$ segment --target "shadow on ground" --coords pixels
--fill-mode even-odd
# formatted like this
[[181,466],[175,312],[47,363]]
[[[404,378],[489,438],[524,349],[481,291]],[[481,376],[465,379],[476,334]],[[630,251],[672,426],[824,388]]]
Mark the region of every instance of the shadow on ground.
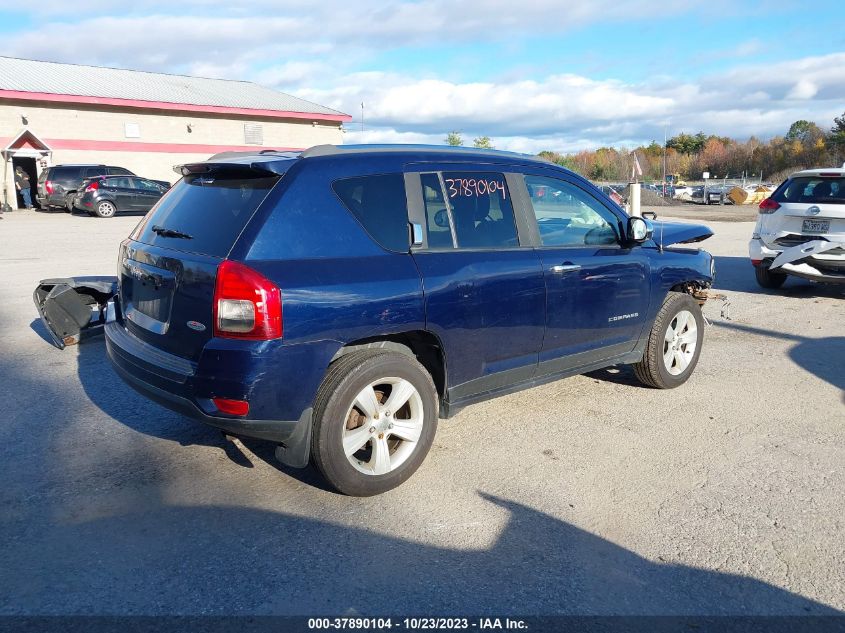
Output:
[[[220,433],[160,408],[132,391],[110,370],[101,339],[82,344],[75,358],[51,348],[43,363],[75,361],[86,395],[108,415],[75,422],[73,434],[66,431],[75,406],[65,384],[19,368],[0,356],[0,382],[14,385],[22,399],[13,401],[6,436],[25,439],[7,445],[0,466],[0,503],[5,510],[0,516],[0,613],[7,614],[372,614],[693,614],[839,614],[835,609],[756,579],[648,559],[560,519],[518,503],[480,492],[490,510],[477,518],[482,522],[508,513],[502,529],[491,546],[475,548],[471,528],[437,524],[437,530],[464,530],[466,547],[453,549],[411,540],[438,536],[419,523],[403,527],[411,497],[401,488],[376,500],[337,499],[349,508],[350,523],[366,527],[378,515],[397,516],[390,534],[309,517],[310,508],[321,508],[319,490],[295,492],[315,499],[295,502],[290,488],[280,484],[278,498],[258,500],[264,508],[297,505],[298,513],[255,508],[255,498],[228,494],[228,505],[212,504],[198,481],[196,504],[172,505],[169,494],[179,446],[139,442],[119,460],[103,453],[97,440],[114,436],[113,424],[125,424],[138,432],[188,445],[218,445]],[[161,451],[175,453],[163,460]]]
[[836,387],[843,392],[843,402],[845,402],[845,347],[845,337],[824,337],[816,338],[786,333],[732,322],[723,321],[712,323],[715,327],[736,332],[794,342],[794,346],[790,348],[788,355],[794,363],[806,371]]
[[509,513],[508,521],[495,543],[487,549],[447,549],[406,540],[399,533],[383,534],[294,515],[242,507],[205,506],[175,507],[151,497],[131,512],[61,523],[49,522],[28,530],[16,524],[14,549],[3,543],[5,565],[0,573],[3,613],[220,614],[266,613],[289,614],[395,614],[399,613],[550,614],[756,614],[833,615],[839,611],[751,578],[647,560],[604,539],[520,504],[482,493],[483,499]]

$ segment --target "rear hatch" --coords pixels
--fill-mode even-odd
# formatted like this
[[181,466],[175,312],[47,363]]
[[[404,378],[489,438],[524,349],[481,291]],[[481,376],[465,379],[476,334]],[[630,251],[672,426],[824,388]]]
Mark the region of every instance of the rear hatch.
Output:
[[247,165],[213,165],[192,166],[201,173],[189,172],[156,205],[122,245],[118,265],[122,319],[129,332],[138,338],[164,351],[192,360],[198,360],[204,346],[213,335],[212,306],[218,265],[225,259],[253,214],[281,178],[281,174]]
[[832,241],[845,241],[845,174],[834,172],[827,174],[794,177],[773,194],[771,198],[781,206],[766,219],[766,233],[775,236],[774,245],[783,248],[816,239],[822,239]]
[[47,194],[46,185],[47,178],[48,180],[49,169],[43,169],[39,175],[37,183],[37,195],[42,198],[46,198]]

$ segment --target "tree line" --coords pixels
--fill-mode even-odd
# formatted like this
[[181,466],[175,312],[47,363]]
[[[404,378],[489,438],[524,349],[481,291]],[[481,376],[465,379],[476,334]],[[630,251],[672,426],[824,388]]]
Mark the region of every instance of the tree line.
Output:
[[[739,178],[744,177],[778,183],[793,171],[807,168],[840,166],[845,160],[845,113],[834,119],[832,127],[826,129],[809,120],[796,120],[782,136],[776,136],[766,141],[753,137],[744,141],[702,132],[694,134],[681,133],[667,140],[665,146],[654,141],[649,144],[631,149],[627,148],[604,147],[572,153],[541,151],[539,156],[572,170],[594,181],[625,181],[630,178],[633,160],[631,154],[636,152],[643,174],[641,180],[658,181],[663,179],[665,154],[665,174],[678,174],[686,180],[701,180],[703,172],[709,172],[712,178]],[[448,145],[463,146],[464,142],[461,132],[453,131],[444,140]],[[473,140],[473,147],[491,149],[493,145],[490,137],[480,136]]]
[[845,113],[834,119],[832,127],[825,129],[814,122],[805,120],[795,121],[783,136],[776,136],[767,141],[752,137],[744,141],[700,132],[693,134],[682,133],[667,140],[665,146],[654,141],[649,144],[631,149],[608,147],[571,153],[548,151],[540,152],[539,156],[570,169],[592,180],[603,181],[625,181],[631,176],[632,152],[636,152],[643,173],[642,180],[663,180],[665,152],[665,174],[678,174],[687,180],[701,180],[703,172],[709,172],[712,178],[740,178],[744,176],[753,180],[761,178],[765,181],[778,182],[794,171],[807,168],[840,166],[845,159]]

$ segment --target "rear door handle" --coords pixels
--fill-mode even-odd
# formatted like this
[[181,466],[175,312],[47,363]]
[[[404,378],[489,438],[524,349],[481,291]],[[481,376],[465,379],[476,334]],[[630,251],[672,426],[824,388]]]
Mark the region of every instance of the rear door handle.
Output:
[[556,265],[551,267],[551,272],[560,274],[561,273],[576,271],[581,269],[581,265],[571,264],[564,264],[560,265]]

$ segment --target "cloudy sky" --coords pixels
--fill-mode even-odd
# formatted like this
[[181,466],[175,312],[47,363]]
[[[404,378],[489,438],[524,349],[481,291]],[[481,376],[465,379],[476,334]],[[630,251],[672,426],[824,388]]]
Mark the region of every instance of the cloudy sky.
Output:
[[201,0],[135,0],[131,7],[111,0],[39,0],[33,3],[0,1],[0,55],[154,71],[251,80],[352,114],[345,142],[442,142],[447,131],[460,130],[466,139],[489,135],[497,148],[535,152],[546,148],[566,152],[603,145],[631,145],[684,131],[744,137],[781,135],[796,119],[811,119],[826,129],[845,109],[845,39],[840,2],[685,0],[524,0],[419,0],[406,2],[253,0],[241,9],[238,3]]

